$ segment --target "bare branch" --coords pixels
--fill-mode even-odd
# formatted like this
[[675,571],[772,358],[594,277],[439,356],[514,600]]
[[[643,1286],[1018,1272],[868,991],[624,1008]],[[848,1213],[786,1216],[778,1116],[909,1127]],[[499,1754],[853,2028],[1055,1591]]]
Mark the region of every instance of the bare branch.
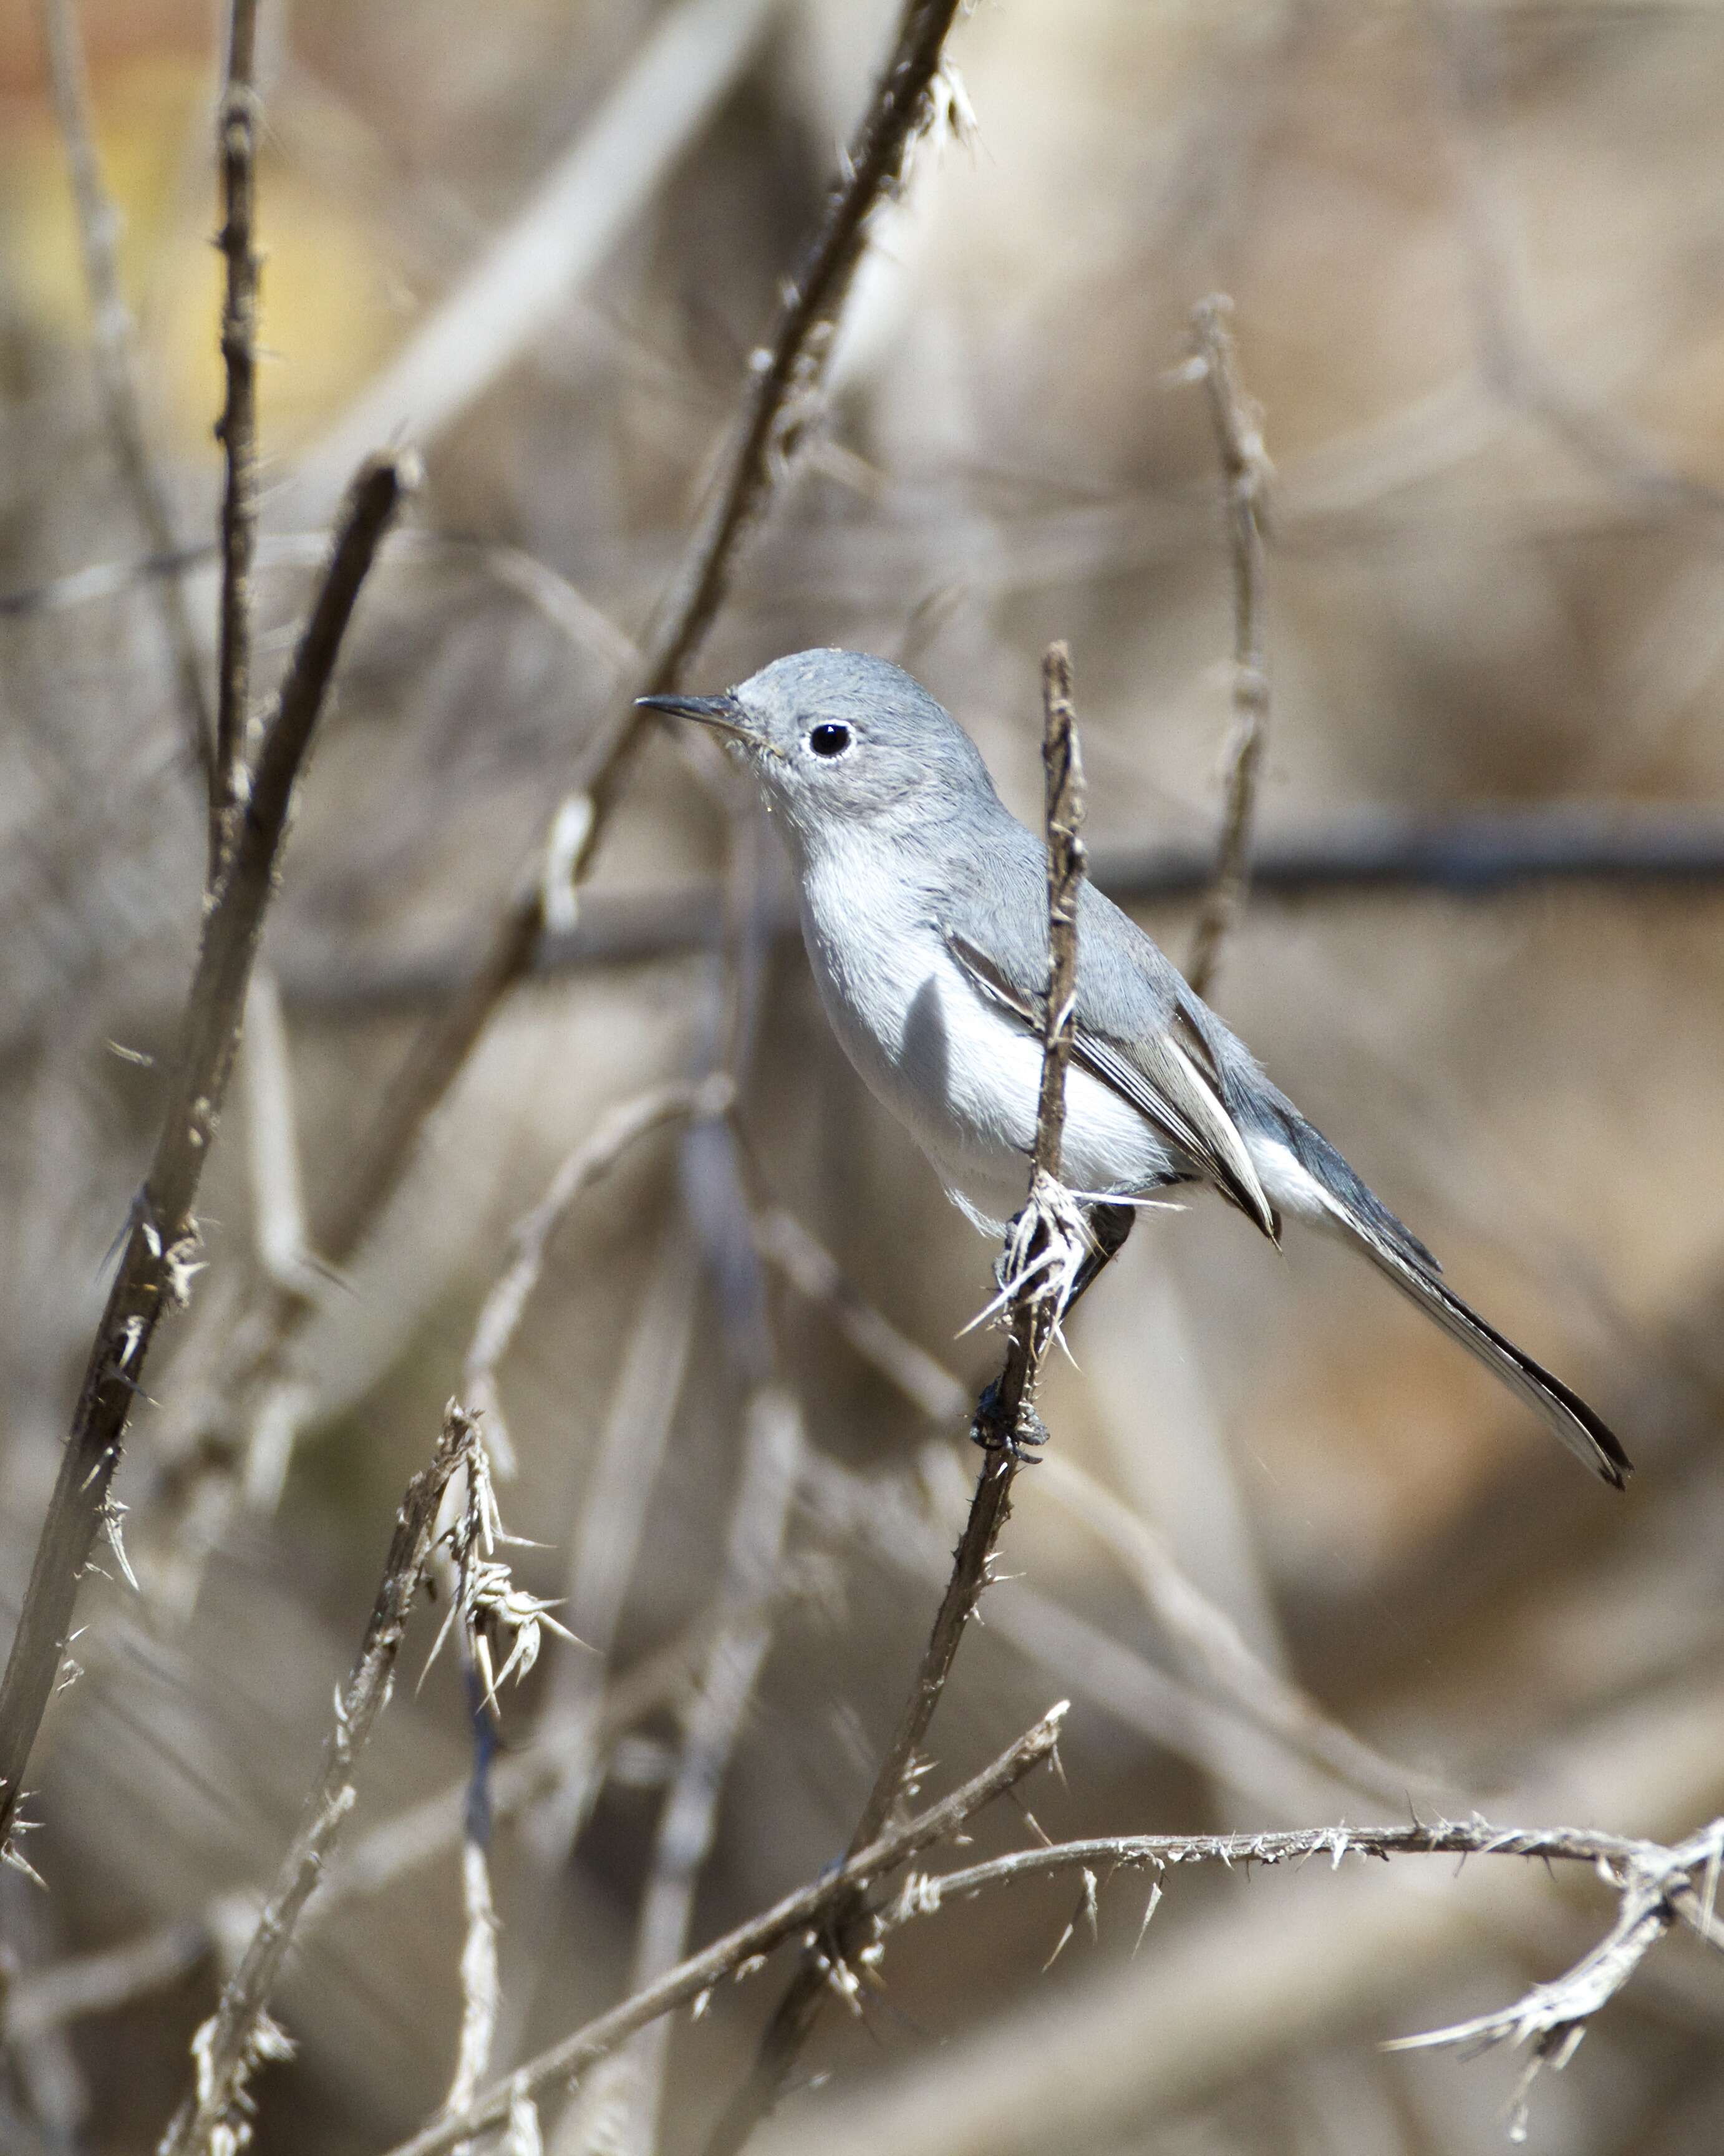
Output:
[[[1061,1304],[1060,1247],[1082,1249],[1083,1230],[1058,1183],[1076,969],[1077,903],[1084,866],[1082,778],[1070,698],[1070,658],[1063,644],[1049,646],[1044,664],[1045,808],[1049,855],[1049,980],[1044,1013],[1044,1056],[1029,1202],[1008,1235],[1008,1345],[1000,1377],[983,1396],[973,1429],[985,1458],[947,1584],[911,1689],[853,1836],[851,1850],[876,1837],[901,1803],[964,1632],[986,1584],[989,1560],[1009,1511],[1008,1493],[1024,1446],[1040,1434],[1033,1404],[1042,1363],[1055,1337]],[[768,2025],[750,2073],[726,2108],[706,2144],[706,2156],[732,2156],[772,2105],[820,2010],[833,1966],[845,1966],[862,1906],[854,1897],[834,1913],[831,1953],[804,1954]]]
[[[67,153],[91,311],[96,377],[115,461],[135,516],[155,562],[170,562],[177,552],[166,490],[150,449],[136,377],[132,320],[124,298],[116,253],[120,218],[105,186],[92,135],[88,85],[72,0],[44,0],[44,32],[56,117]],[[212,801],[216,793],[209,711],[198,642],[178,574],[160,580],[160,606],[177,685],[177,706],[187,747]]]
[[1264,594],[1265,490],[1270,469],[1260,433],[1260,415],[1242,389],[1229,323],[1233,302],[1223,295],[1211,295],[1193,310],[1194,369],[1199,370],[1208,393],[1222,467],[1234,583],[1233,701],[1234,721],[1218,859],[1193,938],[1187,976],[1198,995],[1209,994],[1225,939],[1243,910],[1249,886],[1256,791],[1266,741],[1270,695]]
[[257,419],[255,385],[259,261],[254,235],[255,163],[259,104],[254,81],[257,0],[230,0],[225,75],[218,120],[223,219],[216,243],[223,258],[225,282],[219,337],[227,389],[216,432],[223,449],[224,480],[221,524],[222,572],[219,608],[214,774],[211,800],[213,879],[230,839],[229,819],[243,793],[241,776],[247,757],[251,649],[251,572],[257,521]]
[[[1433,816],[1373,811],[1301,834],[1266,839],[1254,850],[1250,875],[1253,901],[1435,891],[1463,901],[1496,901],[1547,883],[1652,889],[1665,886],[1711,887],[1724,881],[1724,829],[1716,818],[1677,805],[1650,811],[1562,804]],[[583,901],[577,927],[545,937],[533,963],[536,976],[644,963],[716,946],[721,905],[716,885],[692,884],[623,896],[597,894]],[[411,961],[343,959],[338,970],[284,961],[283,988],[291,1005],[331,1016],[414,1008],[444,998],[470,971],[471,952],[458,946]],[[1214,882],[1213,847],[1161,842],[1149,848],[1112,849],[1093,858],[1092,880],[1110,896],[1126,906],[1202,899]],[[770,916],[773,935],[787,940],[799,934],[795,906],[787,902]]]
[[247,2082],[260,2056],[280,2056],[279,2035],[269,2042],[267,2008],[300,1912],[313,1891],[355,1799],[353,1769],[389,1697],[406,1624],[433,1548],[439,1507],[450,1482],[472,1460],[478,1445],[475,1424],[451,1401],[433,1460],[408,1484],[360,1655],[337,1700],[336,1722],[320,1774],[246,1950],[225,1986],[215,2017],[201,2029],[194,2043],[197,2082],[162,2140],[159,2156],[203,2156],[218,2140],[231,2151],[249,2138]]
[[834,1909],[863,1887],[960,1829],[965,1821],[1054,1754],[1065,1709],[1059,1704],[983,1772],[945,1799],[877,1839],[817,1881],[808,1884],[669,1972],[648,1990],[637,1994],[526,2063],[459,2116],[440,2120],[390,2153],[390,2156],[441,2156],[480,2130],[506,2122],[511,2102],[573,2076],[654,2019],[696,1999],[722,1980],[744,1974],[748,1965],[788,1938],[824,1928]]
[[295,784],[305,761],[361,585],[412,475],[386,459],[363,470],[351,492],[327,572],[263,737],[251,790],[208,911],[167,1111],[144,1188],[135,1204],[123,1255],[94,1342],[0,1691],[0,1843],[11,1833],[28,1759],[57,1676],[83,1567],[105,1517],[132,1401],[139,1389],[151,1337],[164,1306],[185,1301],[197,1265],[193,1205],[232,1070],[257,942],[271,895]]
[[[750,1401],[741,1474],[731,1514],[720,1596],[721,1625],[687,1715],[680,1758],[661,1812],[652,1864],[640,1913],[632,1989],[644,1990],[685,1954],[696,1888],[712,1844],[725,1774],[771,1642],[788,1527],[803,1464],[803,1420],[793,1399],[770,1383]],[[661,2020],[642,2032],[629,2048],[629,2124],[623,2147],[647,2153],[656,2148],[669,2056],[669,2025]]]
[[504,1426],[496,1397],[496,1368],[511,1345],[540,1277],[550,1242],[580,1194],[608,1173],[623,1152],[650,1132],[688,1116],[705,1117],[726,1112],[734,1091],[729,1079],[716,1075],[702,1081],[666,1084],[614,1109],[571,1151],[556,1171],[538,1202],[516,1224],[511,1236],[511,1260],[482,1305],[464,1363],[464,1394],[475,1411],[484,1413],[494,1442]]

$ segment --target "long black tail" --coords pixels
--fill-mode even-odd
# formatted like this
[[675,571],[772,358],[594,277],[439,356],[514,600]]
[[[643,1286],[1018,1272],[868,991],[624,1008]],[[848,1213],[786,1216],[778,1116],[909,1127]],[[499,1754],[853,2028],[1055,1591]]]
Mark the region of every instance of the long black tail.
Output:
[[1450,1335],[1534,1409],[1559,1440],[1599,1478],[1620,1491],[1633,1467],[1617,1436],[1583,1399],[1481,1317],[1440,1281],[1354,1209],[1336,1206],[1335,1214],[1383,1274]]

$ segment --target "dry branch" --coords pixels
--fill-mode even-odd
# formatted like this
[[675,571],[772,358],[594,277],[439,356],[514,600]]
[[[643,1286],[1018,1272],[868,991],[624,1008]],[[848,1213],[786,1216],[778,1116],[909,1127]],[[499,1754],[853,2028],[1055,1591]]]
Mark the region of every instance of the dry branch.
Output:
[[[1029,1203],[1007,1235],[1008,1342],[1000,1377],[983,1397],[973,1430],[985,1455],[968,1517],[915,1681],[852,1838],[851,1850],[876,1837],[901,1803],[963,1634],[986,1584],[989,1559],[1009,1511],[1008,1496],[1024,1446],[1039,1437],[1034,1399],[1042,1363],[1055,1337],[1063,1301],[1060,1290],[1084,1251],[1083,1229],[1058,1182],[1076,973],[1078,898],[1084,870],[1082,778],[1070,698],[1070,663],[1065,645],[1050,645],[1044,663],[1045,819],[1048,843],[1049,977],[1044,1019],[1044,1054]],[[726,2106],[706,2144],[706,2156],[731,2156],[770,2108],[814,2023],[834,1969],[846,1969],[862,1906],[854,1897],[834,1912],[827,1948],[806,1954],[775,2010],[748,2076]]]
[[695,1999],[725,1979],[747,1974],[748,1966],[788,1938],[827,1925],[832,1911],[867,1884],[959,1830],[968,1819],[1054,1754],[1065,1709],[1059,1704],[983,1772],[942,1800],[875,1840],[825,1876],[801,1888],[671,1971],[648,1990],[634,1995],[526,2063],[460,2115],[439,2121],[390,2153],[390,2156],[440,2156],[481,2129],[505,2123],[511,2102],[572,2076],[654,2019]]
[[120,475],[155,566],[164,567],[160,604],[177,681],[178,711],[194,767],[202,774],[211,803],[216,796],[210,717],[198,641],[180,577],[167,567],[176,561],[177,551],[166,490],[151,453],[136,378],[132,321],[123,295],[116,249],[120,218],[105,186],[93,138],[87,80],[72,0],[44,0],[44,34],[56,118],[67,153],[91,314],[96,375],[106,424]]
[[1211,295],[1193,310],[1194,369],[1200,372],[1208,398],[1222,470],[1234,585],[1233,701],[1234,726],[1229,755],[1221,834],[1213,881],[1202,907],[1186,972],[1199,995],[1209,994],[1226,937],[1243,910],[1249,886],[1256,792],[1266,742],[1270,695],[1264,593],[1265,498],[1269,465],[1260,433],[1260,417],[1240,384],[1229,321],[1233,303],[1223,295]]
[[251,572],[257,523],[257,415],[255,382],[259,263],[254,232],[258,100],[254,82],[257,0],[230,0],[224,83],[218,121],[223,218],[217,241],[224,264],[224,294],[219,336],[226,382],[223,408],[216,429],[223,453],[224,479],[220,531],[222,560],[218,653],[214,779],[211,796],[213,877],[231,839],[230,817],[244,791],[242,776],[246,761],[251,656]]
[[120,1266],[92,1347],[72,1428],[44,1526],[0,1694],[0,1840],[10,1836],[21,1794],[23,1775],[59,1671],[80,1576],[99,1527],[118,1522],[109,1494],[155,1327],[166,1305],[183,1303],[198,1265],[194,1202],[233,1063],[254,958],[275,875],[295,785],[305,761],[360,588],[412,476],[393,460],[380,459],[363,470],[351,491],[323,583],[264,733],[249,792],[207,912],[167,1115],[146,1182],[135,1203]]
[[[687,1714],[678,1766],[661,1810],[652,1863],[640,1910],[632,1989],[644,1990],[685,1954],[700,1878],[712,1846],[725,1776],[772,1638],[788,1527],[804,1463],[805,1444],[798,1404],[777,1384],[768,1383],[749,1403],[741,1474],[727,1532],[725,1567],[719,1593],[719,1627]],[[648,2156],[657,2148],[670,2052],[668,2025],[662,2020],[640,2033],[629,2050],[625,2148]]]
[[[1253,851],[1250,888],[1255,901],[1435,892],[1461,901],[1499,900],[1545,884],[1587,884],[1631,891],[1724,884],[1724,828],[1716,818],[1675,803],[1657,810],[1529,805],[1435,816],[1373,810],[1316,829],[1264,839]],[[534,960],[535,974],[551,976],[596,968],[639,964],[712,948],[719,939],[720,900],[716,885],[690,884],[659,891],[587,898],[574,929],[546,936]],[[460,945],[411,961],[343,957],[339,968],[288,958],[281,968],[285,994],[293,1007],[332,1017],[418,1008],[444,998],[470,972],[471,952]],[[1213,845],[1161,843],[1095,854],[1091,876],[1097,887],[1126,906],[1203,899],[1214,885]],[[785,901],[767,916],[773,936],[788,941],[800,933],[794,905]]]
[[405,1627],[435,1542],[439,1512],[451,1481],[470,1467],[479,1444],[475,1424],[450,1402],[433,1460],[408,1486],[361,1652],[336,1702],[336,1722],[317,1782],[308,1797],[300,1828],[285,1857],[247,1948],[225,1987],[216,2014],[195,2038],[196,2083],[163,2137],[158,2156],[199,2156],[218,2146],[231,2153],[249,2138],[247,2086],[253,2067],[264,2058],[285,2056],[285,2041],[269,2020],[267,2008],[301,1911],[314,1890],[355,1800],[353,1769],[389,1697]]

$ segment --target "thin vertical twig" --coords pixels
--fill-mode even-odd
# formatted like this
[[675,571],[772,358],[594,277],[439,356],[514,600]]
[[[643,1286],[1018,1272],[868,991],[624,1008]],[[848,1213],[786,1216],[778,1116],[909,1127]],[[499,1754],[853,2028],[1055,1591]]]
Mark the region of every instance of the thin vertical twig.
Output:
[[[803,1424],[795,1402],[776,1384],[767,1383],[750,1401],[741,1475],[731,1513],[719,1600],[721,1623],[687,1715],[678,1767],[661,1812],[652,1866],[641,1908],[630,1990],[645,1990],[685,1954],[695,1892],[711,1847],[725,1774],[772,1641],[788,1527],[803,1472]],[[670,2024],[662,2019],[639,2034],[619,2063],[627,2076],[627,2110],[621,2149],[647,2156],[656,2148],[670,2056]]]
[[[1044,1016],[1044,1051],[1029,1203],[1018,1219],[1031,1229],[1008,1300],[1008,1342],[1000,1377],[983,1397],[973,1431],[986,1454],[947,1588],[905,1706],[852,1837],[851,1852],[875,1839],[897,1813],[966,1629],[987,1583],[990,1558],[1006,1519],[1021,1446],[1040,1435],[1034,1404],[1042,1365],[1058,1329],[1059,1301],[1034,1263],[1057,1230],[1049,1205],[1058,1184],[1065,1119],[1065,1083],[1071,1044],[1077,957],[1077,906],[1084,871],[1082,772],[1072,706],[1070,656],[1063,643],[1049,646],[1044,662],[1045,824],[1048,843],[1049,976]],[[819,1948],[805,1952],[772,2018],[749,2074],[721,2116],[706,2145],[706,2156],[732,2156],[772,2107],[814,2023],[835,1971],[845,1969],[865,1912],[859,1897],[834,1910]]]
[[53,1689],[69,1629],[79,1581],[99,1527],[119,1531],[110,1491],[153,1334],[164,1308],[185,1302],[198,1265],[194,1203],[232,1071],[258,940],[271,896],[295,786],[305,762],[360,589],[413,475],[392,459],[368,465],[353,485],[325,578],[260,742],[251,788],[208,911],[165,1120],[144,1187],[135,1201],[119,1269],[92,1346],[70,1433],[44,1525],[0,1693],[0,1846],[8,1842],[16,1818],[24,1771]]
[[197,2081],[161,2140],[159,2156],[202,2156],[223,2137],[229,2150],[244,2144],[240,2124],[250,2107],[246,2087],[255,2065],[283,2054],[283,2041],[269,2020],[267,2008],[300,1912],[317,1884],[354,1801],[353,1769],[390,1695],[406,1624],[431,1557],[444,1494],[458,1473],[470,1467],[479,1442],[475,1424],[451,1401],[433,1460],[408,1486],[362,1646],[346,1685],[337,1695],[335,1722],[317,1781],[308,1797],[300,1829],[285,1856],[248,1946],[223,1991],[218,2010],[193,2041]]
[[1192,987],[1202,996],[1211,991],[1224,942],[1244,909],[1249,890],[1256,794],[1267,738],[1270,695],[1265,619],[1265,538],[1267,483],[1270,469],[1260,432],[1260,414],[1241,386],[1230,324],[1232,301],[1223,295],[1211,295],[1193,311],[1193,372],[1200,374],[1208,394],[1222,469],[1234,588],[1233,707],[1234,719],[1221,832],[1213,877],[1203,902],[1186,970]]
[[224,263],[224,294],[219,336],[227,388],[217,432],[223,453],[224,480],[220,530],[222,561],[218,654],[214,777],[211,801],[212,876],[229,840],[230,814],[242,796],[251,661],[251,572],[257,524],[257,422],[255,385],[259,259],[254,240],[255,172],[258,101],[254,84],[257,0],[231,0],[219,132],[223,217],[217,243]]
[[[94,140],[89,84],[74,14],[74,0],[42,0],[44,33],[56,118],[67,156],[90,308],[96,380],[116,466],[146,543],[156,562],[168,563],[177,553],[167,493],[150,449],[136,376],[132,320],[124,296],[118,262],[119,213],[107,190]],[[169,572],[155,580],[177,686],[177,707],[188,750],[212,801],[217,792],[208,703],[196,633],[179,575]]]

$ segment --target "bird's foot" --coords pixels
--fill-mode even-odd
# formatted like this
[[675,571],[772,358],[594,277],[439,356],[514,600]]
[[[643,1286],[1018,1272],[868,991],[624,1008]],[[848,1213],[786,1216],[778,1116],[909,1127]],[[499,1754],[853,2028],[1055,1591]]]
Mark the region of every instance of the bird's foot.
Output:
[[1050,1434],[1032,1407],[1021,1408],[1015,1428],[1003,1426],[998,1380],[991,1381],[980,1397],[971,1430],[972,1441],[985,1450],[1006,1455],[1018,1466],[1037,1465],[1037,1455]]

